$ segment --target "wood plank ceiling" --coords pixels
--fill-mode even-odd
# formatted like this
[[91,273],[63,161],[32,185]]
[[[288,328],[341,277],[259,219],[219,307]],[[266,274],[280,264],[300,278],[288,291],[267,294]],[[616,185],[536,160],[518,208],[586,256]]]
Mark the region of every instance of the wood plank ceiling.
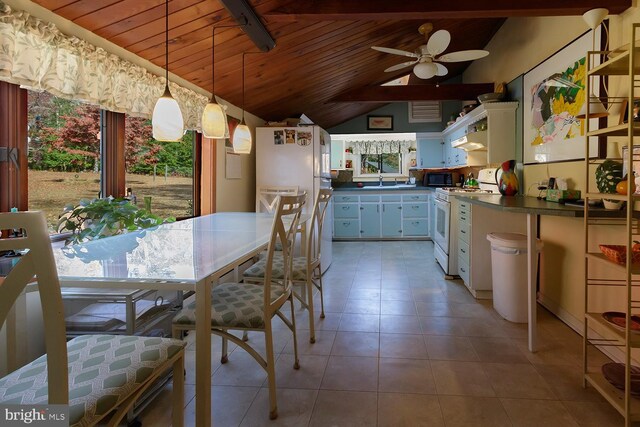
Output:
[[[384,105],[379,103],[333,102],[339,95],[354,90],[377,85],[405,74],[410,68],[393,73],[383,73],[384,69],[408,59],[375,51],[369,48],[374,45],[413,51],[425,41],[416,29],[426,21],[429,14],[414,11],[433,8],[440,19],[429,19],[435,30],[446,29],[452,34],[452,40],[447,52],[469,49],[482,49],[504,22],[504,16],[581,13],[593,6],[594,0],[571,0],[569,5],[555,13],[540,6],[554,2],[538,0],[529,10],[521,8],[514,10],[510,0],[460,0],[463,6],[451,11],[448,1],[404,0],[394,15],[388,5],[394,2],[375,0],[356,2],[341,0],[318,1],[252,0],[250,2],[276,41],[276,47],[268,53],[246,55],[245,60],[245,109],[262,118],[274,121],[304,113],[326,129]],[[33,0],[39,5],[164,68],[164,0]],[[169,68],[171,72],[209,91],[212,87],[211,32],[212,25],[229,25],[234,23],[218,0],[170,0],[169,5]],[[258,50],[239,28],[216,29],[215,48],[215,86],[217,95],[238,106],[242,105],[241,54]],[[430,79],[429,84],[460,75],[469,63],[450,63],[447,77]],[[631,0],[608,0],[607,3],[626,4],[630,5]],[[348,13],[339,13],[344,5],[350,6]],[[504,2],[511,10],[497,10]],[[379,12],[366,15],[358,11]],[[493,13],[480,12],[493,9]]]

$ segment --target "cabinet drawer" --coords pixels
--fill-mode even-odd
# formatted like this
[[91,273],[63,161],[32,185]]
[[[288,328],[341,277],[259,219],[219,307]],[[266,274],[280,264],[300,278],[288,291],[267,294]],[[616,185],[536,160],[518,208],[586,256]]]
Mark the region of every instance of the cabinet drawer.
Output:
[[461,221],[460,223],[459,221],[459,232],[458,237],[468,243],[470,238],[471,230],[471,228],[468,223],[466,223]]
[[360,237],[360,230],[359,221],[356,219],[335,219],[334,222],[334,237]]
[[412,195],[402,195],[402,202],[407,202],[428,201],[429,194],[414,194],[416,195],[411,194]]
[[358,218],[358,204],[345,204],[336,203],[334,206],[334,218]]
[[399,195],[382,195],[381,198],[382,198],[382,202],[400,202],[401,200],[401,196]]
[[334,198],[334,203],[341,203],[358,202],[358,196],[354,196],[348,195],[350,196],[342,195],[335,195]]
[[470,253],[469,244],[463,240],[462,239],[458,239],[458,253],[459,259],[460,259],[464,260],[467,265],[469,265]]
[[416,203],[410,204],[404,203],[402,207],[403,213],[404,218],[416,218],[420,217],[424,218],[428,217],[428,203]]
[[460,209],[458,213],[458,217],[459,221],[460,224],[464,224],[468,227],[470,224],[470,213],[471,212]]
[[371,195],[367,196],[360,196],[360,202],[372,202],[376,203],[379,202],[379,196],[376,196]]
[[468,286],[470,286],[470,270],[469,266],[465,262],[465,261],[459,258],[458,259],[458,273],[461,278],[465,283]]
[[408,220],[404,219],[403,222],[403,236],[429,236],[428,229],[428,221],[425,219]]
[[459,201],[459,209],[461,210],[463,209],[467,211],[470,211],[470,207],[471,207],[470,203],[465,201]]

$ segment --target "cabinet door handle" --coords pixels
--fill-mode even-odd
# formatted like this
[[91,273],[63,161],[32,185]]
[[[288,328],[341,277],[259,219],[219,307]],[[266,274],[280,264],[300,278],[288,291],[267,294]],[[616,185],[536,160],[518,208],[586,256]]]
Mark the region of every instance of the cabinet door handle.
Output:
[[466,251],[464,249],[460,249],[461,252],[466,254]]
[[379,205],[376,205],[377,212],[379,213]]
[[403,208],[401,206],[397,208],[400,210]]
[[466,217],[462,217],[460,218],[462,221],[466,221]]
[[463,234],[466,234],[466,231],[462,230],[459,231]]
[[464,273],[466,273],[466,270],[462,267],[460,267],[460,270]]
[[351,208],[348,206],[343,206],[342,209],[344,210],[348,210]]
[[418,210],[419,208],[419,206],[413,205],[412,208],[414,210]]
[[383,205],[383,212],[385,212],[385,205]]
[[364,206],[363,208],[361,205],[360,210],[364,210]]
[[350,222],[343,222],[344,227],[345,226],[349,226],[350,224]]

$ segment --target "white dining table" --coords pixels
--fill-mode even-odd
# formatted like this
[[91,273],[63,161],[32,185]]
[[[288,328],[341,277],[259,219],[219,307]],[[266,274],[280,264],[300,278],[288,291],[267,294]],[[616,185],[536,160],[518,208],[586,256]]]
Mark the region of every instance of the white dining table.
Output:
[[273,219],[272,214],[256,213],[217,213],[164,225],[152,229],[142,230],[54,250],[61,287],[75,287],[172,290],[195,291],[196,311],[196,426],[211,426],[211,290],[221,276],[233,271],[240,265],[255,256],[267,246],[270,236]]

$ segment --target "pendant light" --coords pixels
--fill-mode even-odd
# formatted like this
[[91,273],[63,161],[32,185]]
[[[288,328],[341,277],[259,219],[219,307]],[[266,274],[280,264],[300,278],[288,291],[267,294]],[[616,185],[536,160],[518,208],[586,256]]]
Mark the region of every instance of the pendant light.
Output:
[[250,154],[252,145],[252,138],[250,130],[244,121],[244,112],[245,101],[244,97],[245,93],[245,69],[244,64],[245,52],[242,55],[242,117],[241,122],[235,129],[232,142],[234,152],[240,154]]
[[166,82],[164,94],[157,101],[154,108],[152,118],[153,138],[158,141],[177,141],[182,138],[184,131],[183,117],[177,102],[172,96],[168,86],[169,78],[168,45],[168,0],[165,0],[165,78]]
[[202,132],[204,137],[209,138],[220,139],[229,137],[229,130],[226,115],[223,107],[216,102],[215,97],[215,58],[214,54],[215,50],[215,27],[212,27],[212,92],[211,99],[204,109],[202,115],[201,124],[202,122]]
[[[589,118],[602,118],[608,116],[609,113],[602,103],[602,101],[591,92],[586,98],[585,102],[576,118],[583,120],[586,118],[587,112],[587,104],[589,104]],[[606,8],[598,8],[587,11],[583,15],[583,19],[592,31],[592,51],[595,51],[595,31],[598,26],[599,27],[609,12]]]

